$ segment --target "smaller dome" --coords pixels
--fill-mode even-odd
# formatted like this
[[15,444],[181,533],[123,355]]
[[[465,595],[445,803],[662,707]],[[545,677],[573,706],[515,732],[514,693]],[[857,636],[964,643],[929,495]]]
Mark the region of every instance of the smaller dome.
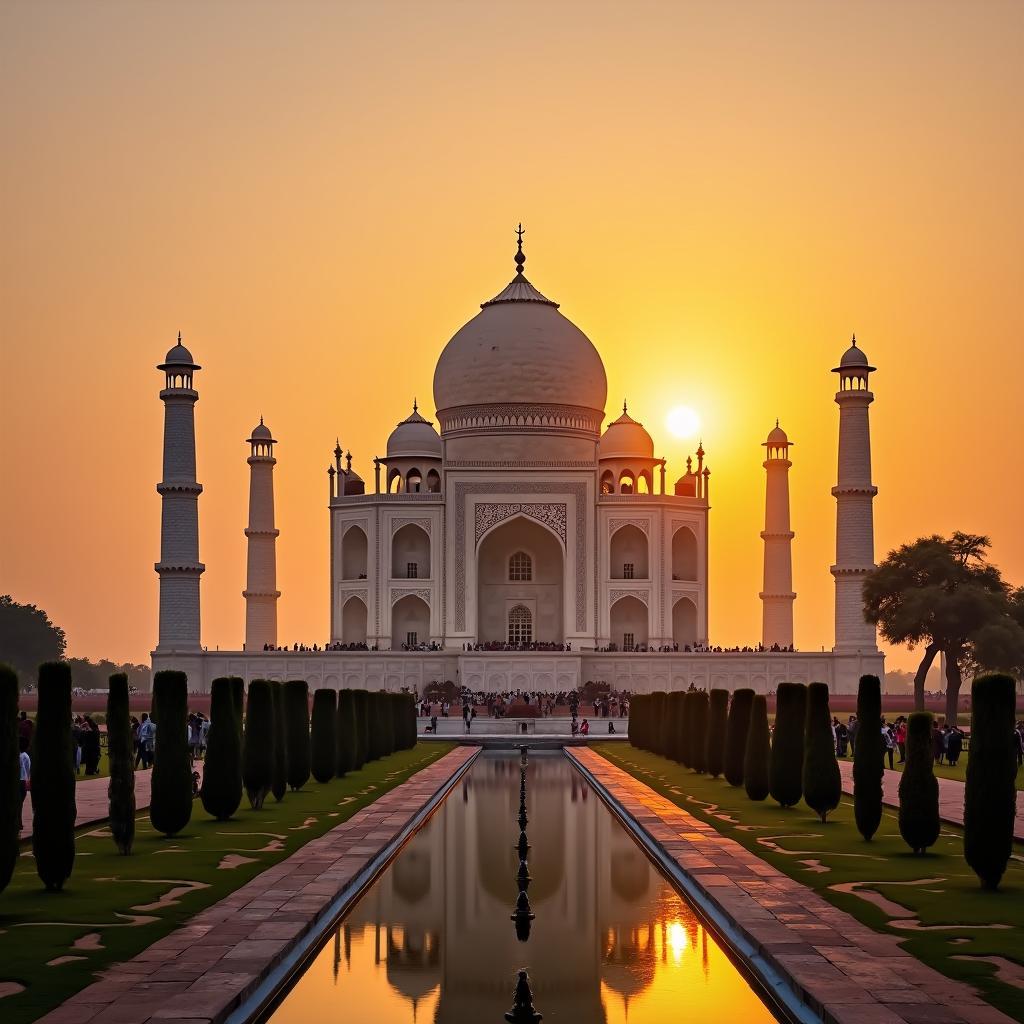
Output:
[[365,493],[365,483],[362,477],[358,474],[356,470],[349,468],[344,475],[344,494],[348,495]]
[[632,458],[653,459],[653,440],[643,425],[628,415],[626,403],[624,403],[622,415],[608,426],[599,441],[599,459],[624,458]]
[[421,416],[418,412],[418,407],[414,401],[413,412],[409,417],[399,423],[389,436],[387,443],[387,458],[401,457],[441,458],[442,452],[441,440],[432,423]]
[[843,370],[862,369],[872,372],[875,368],[869,365],[868,359],[863,350],[858,347],[855,334],[853,334],[850,347],[846,350],[841,358],[839,366],[832,371],[840,374]]
[[697,475],[691,471],[689,471],[677,480],[674,487],[674,492],[676,496],[688,496],[695,497],[697,490]]
[[251,440],[273,440],[271,431],[269,429],[264,423],[262,416],[261,415],[259,423],[253,430],[251,436]]
[[176,344],[167,352],[165,359],[165,364],[183,364],[195,366],[192,354],[181,342],[181,333],[179,332]]
[[786,433],[779,425],[778,419],[776,425],[770,432],[764,444],[766,446],[782,446],[791,444]]

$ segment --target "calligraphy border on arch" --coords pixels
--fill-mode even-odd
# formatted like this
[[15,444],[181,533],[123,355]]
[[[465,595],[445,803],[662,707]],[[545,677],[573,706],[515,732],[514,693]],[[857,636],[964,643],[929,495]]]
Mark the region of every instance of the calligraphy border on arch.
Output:
[[475,543],[478,544],[484,535],[493,527],[518,514],[522,514],[554,530],[565,547],[567,526],[567,507],[565,503],[478,502],[475,506]]
[[508,482],[473,483],[460,481],[451,485],[454,504],[454,545],[455,567],[454,596],[455,602],[454,627],[456,631],[464,631],[466,627],[466,576],[465,553],[466,531],[466,496],[481,494],[569,494],[575,498],[576,536],[575,542],[576,574],[576,626],[578,633],[586,630],[586,603],[587,569],[585,534],[585,506],[588,486],[584,483],[542,483]]

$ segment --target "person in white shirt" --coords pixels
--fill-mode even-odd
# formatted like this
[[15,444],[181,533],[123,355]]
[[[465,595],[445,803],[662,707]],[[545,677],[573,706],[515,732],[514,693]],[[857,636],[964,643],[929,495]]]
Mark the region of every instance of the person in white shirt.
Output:
[[23,750],[19,756],[19,787],[20,793],[19,816],[19,833],[23,825],[23,808],[26,797],[29,790],[31,777],[31,760],[29,754]]

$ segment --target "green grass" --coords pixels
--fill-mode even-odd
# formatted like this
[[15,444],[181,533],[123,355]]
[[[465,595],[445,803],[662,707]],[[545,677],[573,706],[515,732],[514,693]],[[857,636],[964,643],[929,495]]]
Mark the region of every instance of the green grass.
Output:
[[[966,767],[969,756],[968,752],[963,752],[958,760],[958,764],[954,767],[947,764],[934,765],[934,771],[937,778],[954,780],[961,782],[966,782]],[[1024,766],[1018,768],[1016,779],[1016,787],[1018,791],[1024,789]],[[899,761],[898,750],[894,754],[894,770],[902,772],[903,766]]]
[[[27,844],[10,886],[0,896],[0,981],[15,981],[27,987],[24,992],[0,1000],[0,1016],[5,1024],[21,1024],[32,1021],[95,980],[95,973],[116,962],[125,961],[311,840],[317,838],[452,749],[453,744],[430,743],[372,762],[360,771],[322,786],[311,779],[300,792],[289,792],[279,805],[270,797],[261,812],[251,811],[246,800],[230,822],[214,822],[196,800],[192,820],[183,835],[169,840],[155,834],[144,811],[139,815],[133,856],[119,857],[105,827],[83,831],[79,837],[74,871],[62,894],[44,892]],[[185,882],[206,885],[179,895],[171,905],[155,909],[138,909],[154,903]],[[75,941],[96,933],[102,950],[73,949]],[[230,869],[218,867],[230,853],[250,859]],[[83,958],[50,967],[47,962],[66,955]],[[133,926],[132,916],[152,919]]]
[[[862,840],[853,822],[852,799],[846,795],[825,826],[803,802],[793,809],[782,809],[769,799],[761,803],[750,801],[742,790],[626,744],[595,743],[593,749],[670,800],[879,932],[900,935],[906,950],[948,976],[974,985],[985,999],[1017,1020],[1024,1020],[1024,990],[997,980],[995,966],[983,960],[955,960],[955,956],[996,956],[1024,964],[1024,847],[1018,843],[998,893],[983,891],[962,855],[962,830],[944,824],[938,844],[924,857],[913,856],[899,835],[895,809],[886,808],[878,834],[870,844]],[[832,890],[830,886],[853,881],[872,882],[868,888],[912,912],[924,926],[942,925],[942,930],[916,932],[890,926],[891,915],[858,896]],[[899,884],[923,879],[939,879],[918,885]],[[1002,929],[969,927],[992,924],[1008,926]]]

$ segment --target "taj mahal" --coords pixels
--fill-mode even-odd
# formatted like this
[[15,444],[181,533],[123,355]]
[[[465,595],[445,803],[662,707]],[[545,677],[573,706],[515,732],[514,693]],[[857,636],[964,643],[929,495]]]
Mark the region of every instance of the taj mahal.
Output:
[[[275,438],[262,418],[247,441],[250,470],[245,637],[236,650],[208,650],[201,645],[199,503],[195,448],[196,361],[179,337],[161,365],[165,414],[161,524],[159,636],[152,667],[186,670],[192,690],[206,691],[216,676],[307,680],[311,687],[412,689],[447,679],[476,691],[569,691],[591,680],[636,692],[691,686],[771,691],[782,681],[825,681],[834,692],[855,692],[862,673],[883,674],[883,656],[861,611],[863,578],[874,566],[869,410],[871,365],[855,338],[837,365],[839,420],[835,580],[835,644],[807,652],[794,650],[789,470],[791,441],[777,421],[764,442],[765,506],[761,644],[751,651],[716,650],[708,618],[710,473],[701,444],[672,484],[650,434],[627,408],[604,426],[608,387],[601,355],[591,340],[527,279],[521,229],[513,279],[447,341],[432,377],[436,425],[421,414],[415,400],[363,477],[338,443],[327,471],[327,512],[330,535],[330,635],[314,650],[279,649],[274,501]],[[744,500],[740,495],[719,494],[719,501]]]

